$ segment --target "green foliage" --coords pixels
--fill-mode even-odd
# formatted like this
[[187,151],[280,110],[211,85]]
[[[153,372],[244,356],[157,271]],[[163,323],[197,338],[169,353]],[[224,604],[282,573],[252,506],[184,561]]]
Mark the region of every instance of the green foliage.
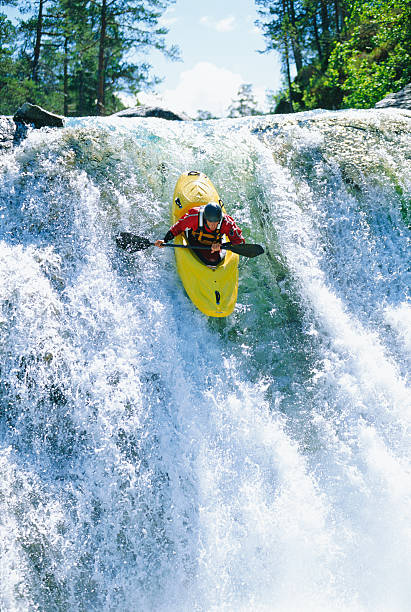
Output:
[[[287,99],[292,101],[294,110],[321,108],[336,109],[350,107],[371,107],[388,94],[399,90],[411,81],[411,0],[255,0],[261,19],[256,23],[262,30],[267,43],[266,51],[274,49],[281,54],[287,78],[276,112],[284,112]],[[289,75],[292,63],[297,67],[297,77],[291,82]],[[302,52],[302,62],[298,54]]]
[[24,61],[15,61],[13,54],[13,44],[16,37],[16,29],[10,20],[7,19],[5,15],[0,13],[0,113],[5,114],[13,114],[16,109],[21,102],[29,99],[33,91],[34,84],[24,78],[25,70]]
[[411,3],[398,0],[374,0],[369,2],[355,3],[353,14],[348,24],[349,28],[347,39],[336,44],[330,57],[328,73],[335,83],[339,83],[343,94],[342,107],[372,107],[378,101],[388,94],[399,90],[411,81]]
[[321,67],[317,64],[317,66],[313,66],[314,69],[311,76],[302,92],[302,109],[312,109],[316,108],[335,109],[340,109],[343,95],[339,82],[338,75],[335,69],[329,68],[324,72],[321,71]]

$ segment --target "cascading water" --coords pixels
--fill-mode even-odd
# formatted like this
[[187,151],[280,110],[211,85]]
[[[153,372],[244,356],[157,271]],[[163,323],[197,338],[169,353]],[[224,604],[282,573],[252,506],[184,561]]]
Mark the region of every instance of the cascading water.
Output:
[[[404,612],[411,607],[411,544],[410,395],[407,378],[411,362],[410,233],[409,113],[403,110],[329,112],[196,123],[177,123],[154,119],[71,119],[64,130],[35,131],[13,152],[0,157],[0,303],[1,378],[0,449],[1,610],[24,611],[331,611]],[[228,319],[207,319],[188,301],[176,272],[172,252],[154,249],[131,256],[117,250],[113,238],[121,229],[152,238],[162,237],[169,225],[171,195],[179,174],[192,168],[208,174],[249,241],[263,243],[266,255],[241,262],[239,298],[235,312]]]

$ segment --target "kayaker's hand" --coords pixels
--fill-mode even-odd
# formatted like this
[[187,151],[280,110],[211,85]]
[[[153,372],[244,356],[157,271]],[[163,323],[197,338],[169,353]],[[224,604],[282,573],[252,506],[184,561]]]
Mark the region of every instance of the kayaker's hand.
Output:
[[221,244],[218,242],[214,242],[211,246],[211,252],[219,252],[221,249]]
[[155,246],[162,248],[164,247],[164,241],[159,239],[160,240],[155,241]]

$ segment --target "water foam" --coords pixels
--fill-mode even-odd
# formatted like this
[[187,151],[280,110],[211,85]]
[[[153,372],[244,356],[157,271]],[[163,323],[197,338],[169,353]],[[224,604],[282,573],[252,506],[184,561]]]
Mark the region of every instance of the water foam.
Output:
[[[410,565],[409,411],[409,393],[404,367],[407,344],[407,302],[404,294],[406,233],[397,207],[386,208],[394,222],[365,223],[361,236],[370,238],[357,259],[353,255],[362,243],[352,231],[378,185],[365,167],[358,193],[346,184],[347,168],[330,154],[327,138],[337,122],[333,113],[302,117],[317,122],[314,130],[287,117],[272,138],[251,136],[254,122],[246,120],[180,125],[159,120],[73,119],[64,131],[36,132],[3,163],[1,178],[3,226],[0,257],[2,377],[1,509],[5,528],[2,604],[5,609],[210,610],[406,610],[411,598],[407,576]],[[240,303],[228,321],[207,321],[186,299],[169,253],[151,250],[131,257],[116,250],[112,237],[121,228],[154,238],[167,228],[170,190],[180,172],[197,167],[209,174],[249,240],[266,244],[269,256],[241,264]],[[380,260],[379,281],[376,268],[361,270],[374,254]],[[351,124],[359,115],[342,115],[341,125]],[[353,294],[354,278],[361,273],[362,288]],[[384,182],[380,195],[398,193]],[[398,164],[399,153],[385,145]],[[330,192],[337,203],[326,208]],[[384,301],[378,313],[369,307]]]

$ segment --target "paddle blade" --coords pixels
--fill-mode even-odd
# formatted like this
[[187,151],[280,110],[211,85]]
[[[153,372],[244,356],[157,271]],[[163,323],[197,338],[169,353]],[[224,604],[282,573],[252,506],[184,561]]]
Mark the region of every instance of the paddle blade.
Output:
[[134,235],[134,234],[126,232],[121,232],[116,238],[116,243],[118,247],[128,252],[128,253],[132,253],[149,248],[153,244],[146,238]]
[[262,246],[257,244],[248,244],[245,243],[241,244],[235,244],[237,245],[229,244],[223,244],[222,247],[223,249],[230,250],[235,253],[249,258],[253,258],[264,253],[264,250]]

